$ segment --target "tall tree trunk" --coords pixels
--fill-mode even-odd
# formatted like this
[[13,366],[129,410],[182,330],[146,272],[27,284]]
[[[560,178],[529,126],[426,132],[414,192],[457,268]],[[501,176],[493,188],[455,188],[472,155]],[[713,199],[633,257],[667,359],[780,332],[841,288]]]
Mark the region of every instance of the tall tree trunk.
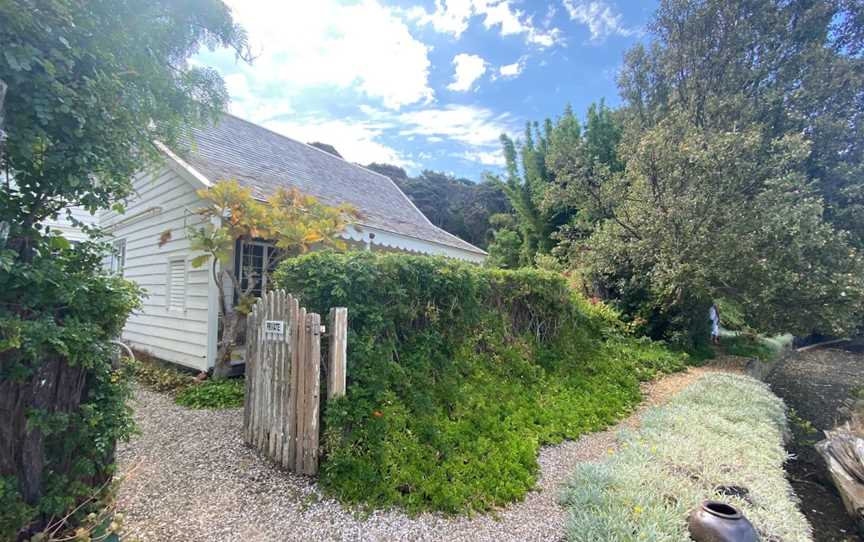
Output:
[[[78,366],[71,366],[60,356],[47,359],[37,368],[31,376],[23,380],[8,378],[0,379],[0,476],[15,478],[24,501],[31,505],[37,504],[44,491],[44,485],[46,436],[40,428],[28,423],[28,418],[35,412],[48,414],[73,413],[78,410],[86,388],[86,370]],[[12,357],[15,351],[0,354],[0,373],[15,361]],[[71,463],[62,457],[60,463],[50,465],[55,472],[62,473],[71,469]]]

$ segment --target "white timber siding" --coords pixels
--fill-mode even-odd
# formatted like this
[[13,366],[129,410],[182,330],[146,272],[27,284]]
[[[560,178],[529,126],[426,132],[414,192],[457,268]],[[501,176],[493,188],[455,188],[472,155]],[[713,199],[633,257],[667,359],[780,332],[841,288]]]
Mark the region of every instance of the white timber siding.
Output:
[[129,317],[122,336],[132,347],[164,360],[205,371],[209,366],[212,321],[210,315],[216,305],[210,303],[212,283],[208,266],[193,268],[190,262],[197,253],[192,253],[186,231],[188,226],[200,223],[200,219],[192,213],[205,204],[196,193],[196,186],[166,166],[154,173],[141,173],[134,180],[136,195],[131,198],[124,214],[105,212],[100,219],[102,227],[107,229],[110,239],[126,239],[126,253],[123,277],[140,285],[147,292],[141,309]]

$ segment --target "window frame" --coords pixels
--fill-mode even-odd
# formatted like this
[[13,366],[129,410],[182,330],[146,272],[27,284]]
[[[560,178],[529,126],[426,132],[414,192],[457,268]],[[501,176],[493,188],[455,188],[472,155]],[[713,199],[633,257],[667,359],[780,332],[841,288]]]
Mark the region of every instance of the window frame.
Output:
[[[240,290],[244,289],[244,273],[246,266],[244,266],[245,253],[246,247],[251,247],[258,246],[262,247],[261,263],[261,269],[256,271],[261,273],[260,282],[260,294],[255,297],[259,297],[267,292],[268,285],[271,273],[276,269],[272,269],[272,253],[278,250],[273,242],[261,239],[254,239],[250,240],[238,239],[235,248],[235,272]],[[235,305],[239,300],[240,291],[236,291],[233,296]],[[263,270],[265,260],[271,269]]]
[[125,269],[127,249],[127,242],[126,238],[118,238],[112,241],[112,247],[108,264],[108,268],[110,273],[118,276],[123,277],[125,273]]

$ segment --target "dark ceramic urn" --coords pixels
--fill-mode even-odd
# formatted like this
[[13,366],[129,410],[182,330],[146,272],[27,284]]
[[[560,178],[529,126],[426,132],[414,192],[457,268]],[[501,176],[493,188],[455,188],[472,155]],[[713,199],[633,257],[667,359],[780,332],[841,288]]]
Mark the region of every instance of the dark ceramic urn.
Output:
[[760,539],[754,527],[736,507],[726,503],[715,501],[706,501],[692,511],[688,519],[688,525],[691,538],[697,542],[758,542]]

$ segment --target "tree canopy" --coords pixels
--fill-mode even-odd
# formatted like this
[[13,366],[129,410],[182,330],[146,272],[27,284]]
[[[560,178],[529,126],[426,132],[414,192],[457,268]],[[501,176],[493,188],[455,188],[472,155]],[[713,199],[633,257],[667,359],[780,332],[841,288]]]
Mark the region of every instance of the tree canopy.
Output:
[[579,274],[587,291],[616,302],[651,335],[691,343],[707,321],[705,312],[712,299],[728,299],[742,308],[748,323],[765,331],[844,333],[860,325],[864,303],[864,133],[864,62],[862,58],[861,3],[852,1],[710,0],[663,0],[650,26],[650,42],[627,51],[618,82],[624,105],[613,111],[599,103],[585,115],[584,130],[569,108],[558,121],[529,126],[522,141],[501,140],[508,165],[504,188],[513,206],[515,220],[502,220],[490,253],[499,257],[502,247],[520,246],[520,265],[530,264],[535,254],[550,252]]
[[509,211],[510,207],[506,197],[498,184],[489,182],[476,183],[467,179],[454,177],[445,173],[426,170],[416,177],[409,177],[405,171],[397,166],[386,164],[371,163],[365,167],[392,179],[433,224],[481,248],[486,248],[490,240],[492,227],[489,219],[495,214]]
[[91,212],[121,204],[131,194],[133,174],[159,161],[160,153],[154,142],[172,146],[186,127],[219,115],[229,97],[217,71],[192,65],[186,60],[202,47],[232,47],[242,59],[250,59],[243,30],[233,22],[229,9],[219,0],[153,1],[113,0],[0,1],[0,81],[8,86],[2,113],[6,138],[0,150],[0,444],[0,538],[26,539],[49,528],[54,536],[87,515],[110,479],[115,440],[131,433],[129,411],[124,403],[129,391],[120,375],[112,372],[110,340],[116,337],[130,312],[137,306],[139,290],[130,283],[104,273],[100,244],[88,241],[74,246],[44,227],[45,220],[78,205]]
[[16,181],[0,188],[0,220],[10,225],[9,244],[13,247],[28,245],[39,235],[37,223],[76,204],[90,211],[108,207],[129,194],[132,174],[159,157],[153,141],[173,145],[184,128],[219,114],[229,99],[224,85],[214,69],[187,64],[186,59],[202,46],[233,46],[242,58],[249,58],[244,32],[232,21],[228,8],[218,0],[134,2],[69,0],[49,3],[26,0],[0,4],[0,40],[4,44],[0,66],[0,78],[8,84],[5,117],[7,137],[0,167]]

